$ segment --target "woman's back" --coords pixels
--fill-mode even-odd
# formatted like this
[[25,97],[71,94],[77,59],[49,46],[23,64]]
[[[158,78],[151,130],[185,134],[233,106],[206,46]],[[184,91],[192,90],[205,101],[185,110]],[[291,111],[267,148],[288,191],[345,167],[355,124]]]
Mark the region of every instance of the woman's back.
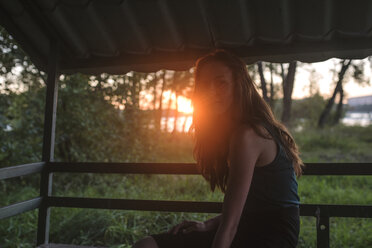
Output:
[[299,209],[300,199],[297,193],[298,186],[292,162],[286,154],[283,146],[280,141],[272,131],[269,126],[263,124],[273,138],[278,147],[278,151],[273,161],[267,165],[255,167],[250,187],[241,217],[237,231],[230,247],[232,248],[245,247],[245,244],[251,244],[255,247],[296,247],[300,230]]
[[268,125],[264,124],[263,125],[272,136],[278,147],[278,151],[273,161],[265,166],[255,167],[249,192],[247,196],[246,203],[244,207],[245,211],[254,212],[270,210],[275,210],[282,207],[290,207],[292,206],[299,207],[300,199],[297,192],[298,186],[292,162],[285,153],[284,147]]

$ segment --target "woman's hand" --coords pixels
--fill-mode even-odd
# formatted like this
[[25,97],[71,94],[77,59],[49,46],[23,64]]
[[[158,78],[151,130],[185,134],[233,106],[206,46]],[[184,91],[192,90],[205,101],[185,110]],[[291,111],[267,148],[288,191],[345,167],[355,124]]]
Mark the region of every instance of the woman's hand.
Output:
[[200,231],[198,232],[208,231],[209,228],[207,227],[210,227],[203,222],[199,221],[190,221],[186,220],[181,223],[175,226],[168,231],[168,233],[175,234],[179,232],[180,231],[183,233],[187,233],[193,231]]

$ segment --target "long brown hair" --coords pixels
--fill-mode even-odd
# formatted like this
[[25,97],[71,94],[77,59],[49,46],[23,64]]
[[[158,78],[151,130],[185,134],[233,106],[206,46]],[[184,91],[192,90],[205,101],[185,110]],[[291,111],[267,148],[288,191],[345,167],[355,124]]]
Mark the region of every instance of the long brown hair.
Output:
[[194,109],[193,116],[193,122],[188,132],[193,132],[194,143],[193,156],[203,177],[210,183],[211,189],[213,192],[216,186],[220,188],[223,193],[226,189],[228,174],[228,146],[227,142],[221,144],[221,148],[217,150],[213,153],[207,152],[208,141],[205,136],[206,129],[202,129],[201,124],[202,120],[208,119],[206,111],[202,111],[196,102],[195,96],[198,90],[200,73],[202,66],[212,61],[220,61],[232,71],[234,86],[234,108],[237,108],[240,117],[239,122],[252,127],[255,132],[262,137],[268,139],[269,137],[264,135],[259,127],[262,123],[269,127],[278,138],[285,149],[286,155],[292,160],[295,173],[298,178],[302,175],[304,165],[300,157],[298,148],[292,136],[284,125],[275,118],[270,107],[260,95],[257,90],[256,86],[249,75],[245,62],[233,54],[223,49],[217,49],[197,59],[195,65],[194,80],[195,78],[194,95],[192,101]]

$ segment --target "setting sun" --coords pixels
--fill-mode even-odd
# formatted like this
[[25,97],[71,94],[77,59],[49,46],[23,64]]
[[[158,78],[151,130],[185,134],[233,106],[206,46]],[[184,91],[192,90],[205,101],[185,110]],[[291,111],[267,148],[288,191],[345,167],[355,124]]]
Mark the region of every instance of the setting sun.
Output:
[[179,96],[178,99],[178,111],[187,114],[192,114],[193,110],[193,108],[191,104],[191,100],[182,96]]
[[[192,114],[193,112],[193,108],[191,103],[191,99],[187,98],[183,96],[178,96],[178,111],[185,114]],[[171,109],[177,109],[176,102],[176,97],[175,93],[174,93],[169,90],[168,90],[163,93],[163,106],[168,106],[170,98],[172,99],[171,102]],[[143,96],[144,100],[143,99],[143,104],[142,106],[146,107],[148,106],[147,102],[152,102],[152,96],[149,94]]]

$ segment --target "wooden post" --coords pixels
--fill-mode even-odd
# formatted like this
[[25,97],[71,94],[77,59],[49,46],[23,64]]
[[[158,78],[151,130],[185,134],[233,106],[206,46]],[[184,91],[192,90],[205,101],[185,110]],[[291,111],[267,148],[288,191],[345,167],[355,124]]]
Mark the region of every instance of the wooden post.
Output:
[[46,162],[46,165],[41,173],[40,190],[40,195],[42,198],[42,202],[38,214],[37,246],[49,242],[49,228],[50,210],[48,204],[48,197],[51,196],[52,190],[52,179],[53,173],[48,173],[48,168],[49,162],[54,160],[55,127],[56,123],[56,115],[58,92],[58,88],[59,66],[58,62],[59,56],[59,44],[57,40],[52,40],[50,46],[50,52],[48,60],[47,74],[46,91],[45,113],[44,118],[44,131],[43,138],[42,161]]
[[329,216],[325,216],[320,213],[320,208],[318,207],[315,216],[316,214],[316,219],[317,239],[317,248],[328,248],[330,247],[329,238]]

